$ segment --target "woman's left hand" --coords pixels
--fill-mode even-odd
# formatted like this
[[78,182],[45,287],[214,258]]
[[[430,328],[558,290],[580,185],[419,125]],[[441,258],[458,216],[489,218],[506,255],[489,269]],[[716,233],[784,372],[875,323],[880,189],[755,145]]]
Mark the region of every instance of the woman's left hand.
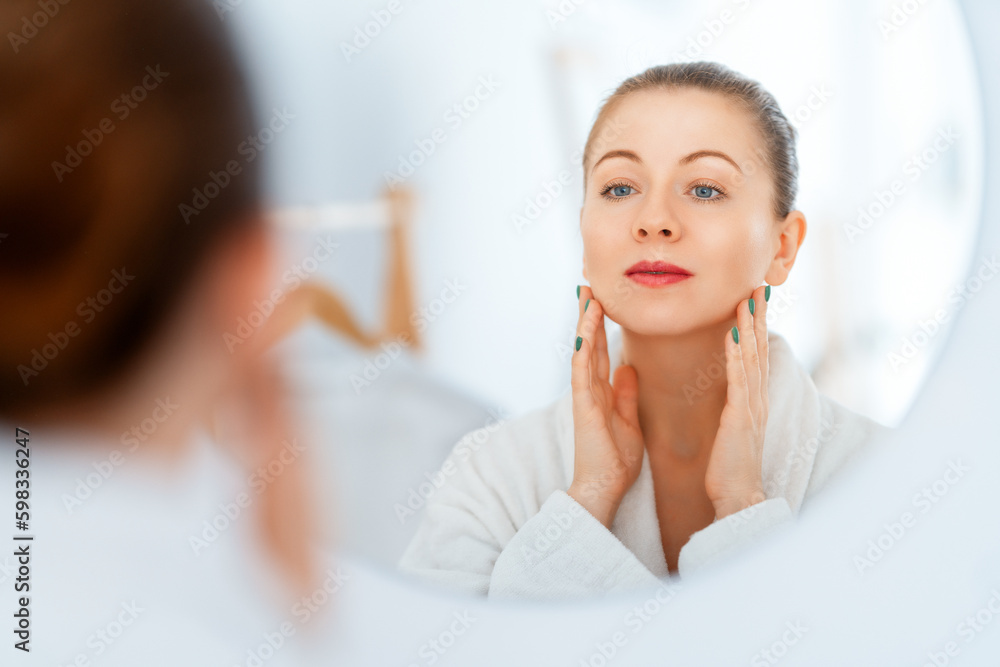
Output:
[[727,400],[721,416],[720,424],[710,456],[705,478],[706,491],[716,510],[716,520],[720,519],[765,500],[762,478],[763,445],[768,413],[768,343],[767,339],[765,286],[760,286],[753,292],[754,312],[750,312],[749,299],[739,301],[737,308],[738,344],[735,340],[731,330],[726,332],[727,371]]

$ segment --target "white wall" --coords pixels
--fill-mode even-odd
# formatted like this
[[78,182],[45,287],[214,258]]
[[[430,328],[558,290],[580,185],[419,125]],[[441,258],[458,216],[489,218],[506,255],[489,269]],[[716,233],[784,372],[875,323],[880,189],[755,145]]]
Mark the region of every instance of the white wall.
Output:
[[[890,361],[938,310],[957,311],[948,301],[970,263],[981,184],[980,123],[973,68],[956,8],[950,2],[927,3],[888,33],[878,23],[892,20],[892,2],[817,2],[611,3],[522,0],[500,3],[400,1],[398,14],[387,13],[388,2],[244,1],[225,17],[247,36],[263,109],[288,106],[298,116],[270,152],[274,200],[281,205],[373,198],[385,184],[384,175],[440,127],[446,137],[408,180],[421,198],[414,232],[419,306],[429,306],[451,279],[467,287],[427,328],[426,372],[486,403],[516,413],[545,404],[568,387],[568,359],[576,318],[574,287],[581,278],[577,222],[582,182],[572,156],[581,146],[599,102],[621,79],[649,65],[689,57],[719,60],[760,81],[775,94],[788,115],[800,114],[801,208],[808,214],[809,234],[790,282],[774,291],[790,300],[785,314],[772,325],[787,337],[824,392],[888,424],[898,423],[938,351],[950,321],[900,365]],[[378,238],[346,236],[343,254],[320,270],[319,277],[341,287],[370,324],[378,320],[382,254]],[[955,127],[960,139],[913,181],[903,171],[911,155],[930,146],[939,126]],[[846,228],[898,177],[908,188],[864,234],[849,240]],[[533,222],[519,229],[512,216],[530,211],[527,200],[546,201],[545,185],[565,170],[573,181]],[[458,126],[445,115],[474,92],[483,76],[500,84]],[[349,62],[342,48],[380,12],[392,18]]]

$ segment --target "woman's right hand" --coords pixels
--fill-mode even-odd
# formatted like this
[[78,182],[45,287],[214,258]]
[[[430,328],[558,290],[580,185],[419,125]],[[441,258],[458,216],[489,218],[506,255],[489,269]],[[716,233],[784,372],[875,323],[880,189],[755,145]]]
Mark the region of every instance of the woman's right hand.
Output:
[[624,364],[616,368],[613,387],[609,380],[609,361],[602,306],[593,296],[589,286],[580,286],[579,303],[580,314],[577,330],[577,347],[572,360],[572,395],[575,444],[574,479],[567,493],[609,529],[625,493],[638,476],[644,455],[644,443],[638,419],[638,390],[635,369]]

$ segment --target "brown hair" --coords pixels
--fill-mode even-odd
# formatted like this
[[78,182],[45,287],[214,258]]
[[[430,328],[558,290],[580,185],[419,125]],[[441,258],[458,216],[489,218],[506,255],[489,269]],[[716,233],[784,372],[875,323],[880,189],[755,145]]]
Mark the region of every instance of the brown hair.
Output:
[[[0,332],[0,414],[70,399],[107,386],[129,367],[157,331],[175,311],[203,261],[235,230],[257,224],[260,193],[258,161],[240,162],[241,169],[187,225],[181,212],[231,160],[240,158],[236,150],[256,129],[249,91],[221,23],[208,4],[197,0],[102,0],[53,6],[58,13],[47,18],[35,1],[4,2],[0,15],[0,34],[17,36],[0,57],[0,259],[0,310],[5,316]],[[88,297],[104,300],[118,271],[111,303],[88,303]]]
[[798,162],[795,149],[796,131],[780,109],[774,97],[758,83],[720,64],[712,62],[692,62],[654,66],[622,82],[604,102],[590,132],[585,146],[583,163],[585,183],[592,154],[599,140],[599,132],[607,116],[625,97],[634,92],[653,89],[667,90],[688,87],[723,94],[738,102],[755,120],[764,141],[764,161],[770,169],[774,185],[773,211],[776,217],[782,220],[793,209],[798,185]]
[[[94,0],[46,5],[32,0],[7,0],[0,4],[0,32],[11,41],[0,50],[0,305],[0,416],[29,420],[39,408],[59,407],[114,386],[177,315],[206,263],[240,233],[260,230],[262,215],[260,161],[246,143],[261,129],[253,112],[251,94],[221,20],[205,0]],[[307,506],[301,463],[273,479],[258,503],[260,527],[266,544],[301,588],[309,580]],[[286,434],[259,398],[247,401],[260,423],[275,427],[253,433],[254,443],[241,443],[263,464],[276,455]],[[257,371],[244,388],[250,399],[275,382]]]

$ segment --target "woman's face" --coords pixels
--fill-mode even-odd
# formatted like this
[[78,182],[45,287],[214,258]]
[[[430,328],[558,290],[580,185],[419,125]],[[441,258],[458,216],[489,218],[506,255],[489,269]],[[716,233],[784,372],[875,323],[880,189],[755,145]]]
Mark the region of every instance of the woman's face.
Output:
[[[584,250],[584,275],[608,316],[628,330],[645,335],[680,334],[734,320],[736,305],[764,280],[779,285],[788,274],[778,259],[782,225],[775,220],[772,205],[773,186],[763,150],[764,145],[751,117],[723,95],[695,89],[637,91],[626,97],[608,114],[590,155],[581,225]],[[665,274],[658,265],[635,266],[641,262],[673,264],[691,274],[683,279]]]

